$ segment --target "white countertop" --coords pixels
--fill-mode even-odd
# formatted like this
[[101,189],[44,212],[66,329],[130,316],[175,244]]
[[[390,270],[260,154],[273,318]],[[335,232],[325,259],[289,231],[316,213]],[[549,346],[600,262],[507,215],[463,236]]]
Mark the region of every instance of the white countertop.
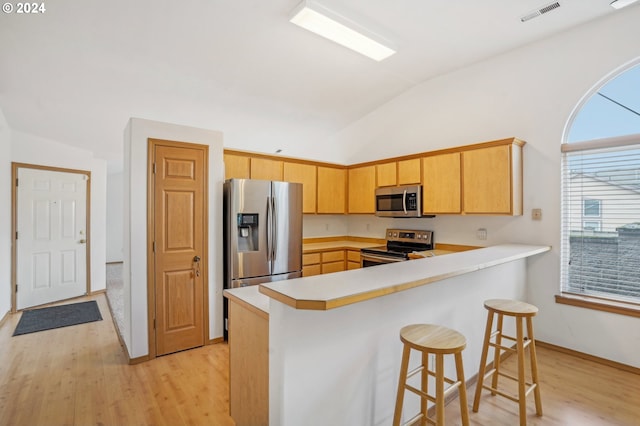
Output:
[[228,298],[241,303],[243,302],[259,310],[268,315],[269,311],[270,298],[267,296],[259,292],[259,286],[255,285],[250,286],[224,290],[223,295]]
[[550,246],[515,244],[505,244],[496,246],[432,257],[366,268],[263,284],[259,285],[259,292],[297,309],[320,310],[327,310],[401,291],[508,262],[546,252],[550,250]]

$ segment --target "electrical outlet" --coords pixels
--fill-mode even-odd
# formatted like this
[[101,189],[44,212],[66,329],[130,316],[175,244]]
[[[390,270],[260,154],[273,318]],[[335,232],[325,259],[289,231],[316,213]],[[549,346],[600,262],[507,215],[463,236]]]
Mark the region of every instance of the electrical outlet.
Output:
[[541,220],[542,218],[542,209],[538,208],[534,208],[531,212],[532,218],[534,220]]
[[478,230],[477,228],[476,235],[477,239],[482,240],[486,240],[487,238],[487,229],[485,228],[479,228]]

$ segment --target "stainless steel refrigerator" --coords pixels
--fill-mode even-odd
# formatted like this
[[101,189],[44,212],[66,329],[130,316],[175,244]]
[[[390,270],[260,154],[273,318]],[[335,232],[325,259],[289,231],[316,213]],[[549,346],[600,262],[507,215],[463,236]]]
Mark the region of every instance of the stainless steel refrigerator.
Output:
[[272,181],[244,179],[230,179],[224,182],[224,229],[225,261],[225,288],[236,288],[268,282],[300,277],[302,272],[302,184]]

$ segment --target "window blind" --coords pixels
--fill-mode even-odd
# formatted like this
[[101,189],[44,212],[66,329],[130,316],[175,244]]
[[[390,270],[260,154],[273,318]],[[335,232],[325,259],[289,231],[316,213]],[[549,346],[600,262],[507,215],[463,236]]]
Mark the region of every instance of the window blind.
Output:
[[582,151],[575,145],[563,152],[562,169],[562,292],[595,296],[624,301],[640,302],[640,134],[635,145],[611,146],[611,141],[606,141],[601,148],[591,143]]

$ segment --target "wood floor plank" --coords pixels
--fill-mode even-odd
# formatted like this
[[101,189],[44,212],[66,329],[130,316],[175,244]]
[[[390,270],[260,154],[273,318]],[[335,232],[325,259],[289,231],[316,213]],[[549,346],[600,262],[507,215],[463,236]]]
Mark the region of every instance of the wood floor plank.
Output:
[[[228,346],[222,343],[165,356],[135,365],[129,365],[117,337],[104,295],[100,294],[74,301],[97,300],[104,320],[75,326],[12,337],[20,314],[11,314],[0,328],[0,425],[24,426],[91,425],[197,425],[234,426],[229,414]],[[569,425],[592,426],[640,426],[640,376],[546,348],[538,347],[538,358],[544,416],[536,417],[532,394],[528,399],[527,416],[528,424],[534,426],[564,426]],[[482,395],[479,413],[470,413],[470,425],[510,426],[518,423],[518,410],[515,403],[486,392]],[[447,424],[459,424],[459,403],[455,400],[446,407]],[[501,365],[506,370],[515,373],[515,358],[511,357]],[[472,386],[467,395],[473,395],[475,390]]]
[[235,425],[228,413],[228,350],[226,344],[218,344],[162,357],[136,365],[129,365],[119,342],[104,295],[100,294],[64,303],[92,300],[97,301],[104,320],[75,326],[11,337],[21,314],[10,314],[0,330],[0,425],[32,426],[43,425],[199,425],[230,426]]

